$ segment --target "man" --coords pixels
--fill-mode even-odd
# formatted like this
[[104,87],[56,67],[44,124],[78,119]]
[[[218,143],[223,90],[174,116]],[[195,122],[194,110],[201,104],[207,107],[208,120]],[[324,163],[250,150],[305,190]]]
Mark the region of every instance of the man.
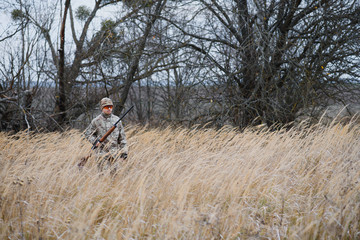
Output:
[[[128,148],[124,129],[121,120],[114,131],[107,137],[105,141],[101,143],[99,141],[97,144],[97,152],[100,159],[98,166],[100,171],[108,169],[111,169],[111,173],[114,174],[118,167],[118,157],[123,158],[121,159],[126,160],[128,152]],[[100,102],[100,106],[102,113],[91,121],[90,125],[87,128],[84,133],[85,137],[93,144],[96,140],[102,137],[116,122],[120,118],[112,114],[113,106],[113,101],[109,98],[103,98]]]

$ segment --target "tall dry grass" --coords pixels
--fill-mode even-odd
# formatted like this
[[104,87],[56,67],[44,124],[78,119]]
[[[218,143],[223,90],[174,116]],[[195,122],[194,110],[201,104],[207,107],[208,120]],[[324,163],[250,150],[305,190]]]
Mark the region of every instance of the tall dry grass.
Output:
[[359,129],[350,125],[333,125],[329,127],[315,126],[301,130],[257,131],[249,129],[241,133],[227,126],[219,130],[207,129],[151,129],[136,126],[126,129],[130,150],[128,163],[123,163],[116,176],[112,178],[108,172],[98,173],[96,165],[96,158],[92,157],[80,173],[76,165],[81,158],[89,153],[90,144],[83,140],[79,131],[70,131],[65,133],[31,134],[24,132],[12,136],[0,132],[0,174],[1,178],[0,193],[1,220],[0,225],[0,239],[202,239],[360,239],[360,233],[360,148]]

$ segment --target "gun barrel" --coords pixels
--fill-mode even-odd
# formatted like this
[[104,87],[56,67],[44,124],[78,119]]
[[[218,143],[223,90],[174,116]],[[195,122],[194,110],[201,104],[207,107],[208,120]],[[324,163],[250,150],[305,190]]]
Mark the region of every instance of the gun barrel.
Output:
[[116,126],[128,113],[129,112],[133,109],[134,106],[131,106],[119,119],[114,125],[116,128]]

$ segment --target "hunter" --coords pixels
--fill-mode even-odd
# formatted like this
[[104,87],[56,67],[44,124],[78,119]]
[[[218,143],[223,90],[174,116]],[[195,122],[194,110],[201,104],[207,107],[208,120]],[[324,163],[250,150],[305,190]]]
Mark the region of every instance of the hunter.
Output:
[[[119,157],[124,160],[128,159],[127,158],[128,152],[128,148],[124,128],[121,120],[115,129],[102,143],[98,142],[96,145],[97,149],[97,153],[99,157],[98,167],[100,171],[110,169],[112,174],[115,173],[119,166],[118,161]],[[92,120],[90,124],[86,129],[84,133],[85,137],[93,144],[96,140],[102,137],[116,122],[120,118],[112,114],[113,106],[113,101],[109,98],[103,98],[100,102],[100,106],[102,113]]]

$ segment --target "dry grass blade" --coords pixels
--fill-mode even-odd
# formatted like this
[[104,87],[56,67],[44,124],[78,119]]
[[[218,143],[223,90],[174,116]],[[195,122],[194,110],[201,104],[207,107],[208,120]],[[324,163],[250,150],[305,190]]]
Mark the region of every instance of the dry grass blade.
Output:
[[207,129],[151,129],[135,126],[127,129],[130,152],[128,160],[113,178],[107,173],[98,173],[96,166],[96,156],[91,156],[82,170],[78,170],[77,164],[82,157],[88,156],[91,145],[83,140],[79,132],[36,134],[19,133],[15,135],[0,133],[0,179],[0,239],[36,238],[49,239],[55,238],[70,239],[229,239],[265,238],[270,239],[358,239],[360,235],[360,145],[358,127],[333,125],[329,127],[317,126],[300,130],[258,131],[250,129],[241,133],[229,126],[219,130]]

